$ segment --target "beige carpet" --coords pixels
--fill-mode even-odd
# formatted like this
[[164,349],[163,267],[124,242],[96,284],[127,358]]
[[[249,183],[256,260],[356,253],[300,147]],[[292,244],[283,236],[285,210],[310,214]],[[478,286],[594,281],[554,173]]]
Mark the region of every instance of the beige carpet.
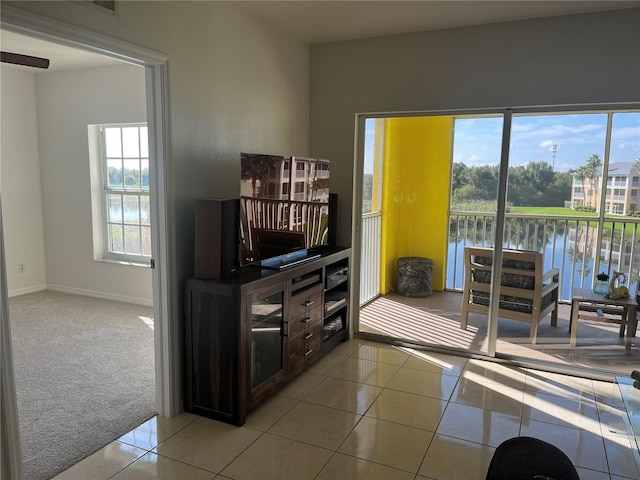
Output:
[[47,291],[10,298],[9,302],[20,429],[23,449],[25,480],[39,480],[51,478],[78,461],[126,433],[155,414],[154,358],[152,308],[130,304]]

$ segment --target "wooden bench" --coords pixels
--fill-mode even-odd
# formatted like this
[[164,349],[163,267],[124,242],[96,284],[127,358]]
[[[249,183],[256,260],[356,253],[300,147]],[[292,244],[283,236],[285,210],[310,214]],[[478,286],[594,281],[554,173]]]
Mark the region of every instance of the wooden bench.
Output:
[[[559,282],[559,269],[554,269],[544,272],[543,254],[536,252],[504,249],[503,253],[502,270],[498,316],[504,318],[530,323],[530,341],[535,344],[539,322],[551,313],[551,326],[557,326]],[[489,314],[489,307],[493,253],[493,247],[464,247],[464,279],[461,326],[466,331],[469,312]]]

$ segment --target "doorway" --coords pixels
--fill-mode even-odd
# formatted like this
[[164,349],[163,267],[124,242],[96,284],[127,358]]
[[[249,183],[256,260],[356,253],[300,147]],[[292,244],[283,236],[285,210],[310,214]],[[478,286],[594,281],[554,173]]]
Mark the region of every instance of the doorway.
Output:
[[[155,326],[154,333],[156,400],[157,411],[164,416],[180,413],[180,391],[176,386],[179,380],[177,370],[172,366],[178,361],[177,350],[177,341],[167,324],[173,303],[168,294],[172,275],[167,232],[170,221],[167,212],[167,187],[165,183],[165,171],[169,128],[167,113],[168,93],[167,59],[164,55],[75,27],[71,28],[58,22],[5,7],[3,11],[2,28],[46,40],[54,40],[64,45],[84,48],[141,66],[145,69],[147,120],[149,124],[149,155],[156,159],[149,171],[151,185],[152,249],[155,268],[152,272],[152,283]],[[19,440],[17,436],[17,419],[11,412],[6,416],[3,408],[3,425],[9,425],[3,433],[3,450],[6,444],[11,458],[3,457],[3,470],[8,463],[14,479],[19,477]],[[15,404],[15,393],[12,379],[3,379],[3,404]],[[11,359],[4,356],[7,350],[3,348],[3,365],[11,365]],[[3,310],[3,334],[8,324],[8,317]],[[2,282],[3,298],[7,296],[7,285]],[[6,275],[6,266],[3,262],[2,273]],[[7,431],[13,435],[6,437]]]

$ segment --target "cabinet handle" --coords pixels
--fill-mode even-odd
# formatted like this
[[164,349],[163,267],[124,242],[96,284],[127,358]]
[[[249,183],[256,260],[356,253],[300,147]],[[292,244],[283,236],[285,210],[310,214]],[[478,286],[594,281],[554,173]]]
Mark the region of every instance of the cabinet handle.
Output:
[[307,300],[301,304],[305,307],[308,307],[314,303],[315,302],[311,300]]
[[305,357],[309,355],[313,352],[313,349],[311,349],[307,351],[303,354]]
[[304,340],[308,340],[310,338],[315,334],[313,333],[307,333],[307,334],[303,336]]
[[284,337],[288,337],[289,335],[289,323],[287,322],[283,322],[282,329],[282,336]]
[[306,324],[307,323],[308,323],[314,319],[311,317],[306,317],[302,319],[301,322]]

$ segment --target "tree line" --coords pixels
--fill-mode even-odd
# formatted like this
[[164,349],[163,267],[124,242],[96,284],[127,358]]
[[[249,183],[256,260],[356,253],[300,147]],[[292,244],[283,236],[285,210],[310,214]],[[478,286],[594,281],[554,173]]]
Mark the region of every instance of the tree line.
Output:
[[[572,172],[555,172],[552,166],[546,162],[542,161],[514,167],[509,167],[507,201],[512,205],[519,206],[560,207],[564,206],[564,202],[571,199],[572,177]],[[499,175],[499,166],[484,166],[470,167],[463,163],[454,163],[452,173],[452,200],[454,204],[474,200],[496,200]]]
[[[508,183],[508,203],[516,206],[563,207],[565,201],[571,200],[571,191],[574,172],[555,172],[552,166],[546,162],[540,161],[509,168]],[[453,205],[479,201],[496,201],[499,173],[499,166],[482,166],[470,167],[463,163],[453,163],[451,183]],[[363,197],[363,213],[371,212],[371,206],[373,174],[364,174]],[[585,172],[586,179],[590,178],[590,172]]]

